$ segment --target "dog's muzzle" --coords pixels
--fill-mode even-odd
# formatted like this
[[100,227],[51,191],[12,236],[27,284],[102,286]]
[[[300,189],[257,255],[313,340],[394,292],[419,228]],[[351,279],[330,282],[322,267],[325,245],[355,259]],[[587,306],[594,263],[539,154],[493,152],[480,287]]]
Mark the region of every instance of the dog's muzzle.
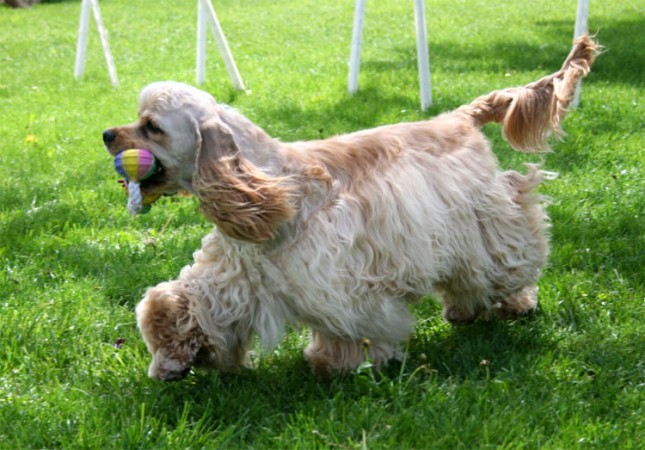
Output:
[[179,371],[171,371],[160,373],[149,373],[150,377],[159,380],[159,381],[170,382],[183,380],[191,371],[190,367]]

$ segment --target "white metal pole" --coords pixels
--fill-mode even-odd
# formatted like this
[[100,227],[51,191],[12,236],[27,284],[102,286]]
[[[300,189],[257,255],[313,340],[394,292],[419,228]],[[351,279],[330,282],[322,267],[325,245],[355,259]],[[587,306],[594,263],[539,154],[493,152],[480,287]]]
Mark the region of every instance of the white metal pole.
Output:
[[[577,10],[574,34],[574,39],[579,37],[584,34],[588,32],[588,22],[589,0],[578,0]],[[578,81],[574,95],[571,105],[573,108],[577,108],[579,104],[580,99],[581,81]]]
[[229,47],[218,20],[214,9],[210,0],[201,0],[206,8],[207,14],[207,18],[223,59],[230,78],[235,88],[239,90],[244,90],[245,88]]
[[588,32],[588,26],[587,24],[588,20],[589,4],[589,0],[579,0],[578,2],[574,37],[576,38]]
[[348,80],[348,89],[350,94],[354,94],[358,89],[358,80],[359,76],[363,29],[365,9],[365,0],[356,0],[352,37],[352,42],[350,52],[350,62]]
[[417,56],[421,102],[421,108],[424,112],[432,105],[431,85],[427,36],[427,32],[425,12],[425,0],[414,0],[415,12],[415,18],[417,45]]
[[197,29],[197,38],[196,71],[196,80],[197,84],[202,84],[205,82],[206,48],[206,40],[207,36],[206,31],[207,30],[205,6],[202,0],[197,1],[198,6]]
[[117,76],[116,69],[109,46],[107,32],[104,26],[98,2],[97,0],[90,0],[91,3],[101,42],[105,59],[107,64],[108,70],[113,86],[117,87],[119,84]]
[[82,76],[84,71],[86,54],[88,33],[89,26],[90,12],[91,5],[90,4],[90,0],[82,0],[80,22],[78,34],[76,55],[74,73],[74,77],[79,78]]

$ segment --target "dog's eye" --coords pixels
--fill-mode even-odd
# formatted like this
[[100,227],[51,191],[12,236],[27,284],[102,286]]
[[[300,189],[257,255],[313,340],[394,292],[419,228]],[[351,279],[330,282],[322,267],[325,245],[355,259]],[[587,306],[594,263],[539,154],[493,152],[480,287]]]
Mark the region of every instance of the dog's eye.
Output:
[[163,133],[163,130],[160,128],[153,122],[149,120],[149,121],[146,122],[145,127],[146,131],[153,134],[158,134]]

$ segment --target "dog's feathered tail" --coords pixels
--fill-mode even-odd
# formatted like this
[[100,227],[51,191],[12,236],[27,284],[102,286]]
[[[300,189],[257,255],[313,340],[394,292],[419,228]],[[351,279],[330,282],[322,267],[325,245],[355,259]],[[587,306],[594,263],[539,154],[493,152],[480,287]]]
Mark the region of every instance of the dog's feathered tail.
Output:
[[575,40],[573,48],[559,71],[525,86],[495,91],[478,98],[469,105],[463,106],[459,110],[471,116],[477,125],[481,126],[492,121],[502,124],[505,138],[515,149],[527,152],[546,150],[546,139],[552,133],[562,136],[561,122],[574,95],[578,81],[588,74],[591,66],[600,51],[600,45],[585,34]]

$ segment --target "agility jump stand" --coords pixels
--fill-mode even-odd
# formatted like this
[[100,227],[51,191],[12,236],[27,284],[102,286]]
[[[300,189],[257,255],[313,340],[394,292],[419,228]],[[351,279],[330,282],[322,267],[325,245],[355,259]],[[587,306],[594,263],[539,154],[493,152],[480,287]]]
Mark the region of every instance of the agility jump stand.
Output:
[[80,78],[84,73],[88,33],[89,28],[90,10],[92,10],[99,34],[112,85],[116,88],[119,84],[116,69],[109,46],[107,32],[104,26],[98,2],[98,0],[82,0],[81,12],[74,73],[75,78]]
[[206,44],[206,23],[208,22],[226,67],[230,79],[235,89],[240,90],[246,90],[238,70],[214,9],[210,0],[198,0],[197,42],[196,75],[196,83],[203,84],[205,80]]
[[[198,84],[203,84],[205,80],[206,40],[206,25],[208,22],[223,59],[230,78],[235,89],[244,91],[245,87],[233,58],[229,47],[210,0],[198,0],[197,43],[196,80]],[[104,26],[99,6],[97,0],[82,0],[82,4],[74,74],[75,78],[80,78],[84,72],[90,16],[90,10],[93,11],[110,77],[114,88],[119,85],[115,66],[109,46],[107,32]]]
[[[432,105],[431,83],[427,37],[427,30],[425,14],[425,0],[414,0],[415,22],[417,53],[417,63],[419,75],[420,92],[421,100],[421,109],[425,111]],[[350,62],[348,80],[348,89],[350,94],[354,94],[358,89],[358,78],[360,67],[360,62],[362,42],[362,36],[364,20],[366,0],[356,0],[350,57]]]

